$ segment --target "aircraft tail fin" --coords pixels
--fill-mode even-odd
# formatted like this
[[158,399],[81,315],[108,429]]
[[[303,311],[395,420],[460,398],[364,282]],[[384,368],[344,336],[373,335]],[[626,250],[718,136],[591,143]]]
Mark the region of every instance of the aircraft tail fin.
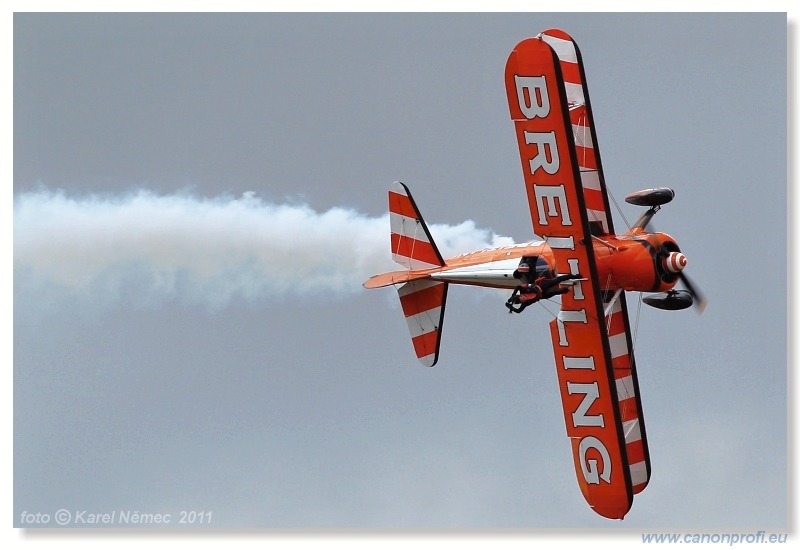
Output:
[[426,279],[410,281],[398,288],[401,306],[406,319],[415,353],[422,364],[429,367],[434,366],[438,359],[442,326],[444,317],[448,283]]
[[389,190],[389,209],[392,259],[403,266],[403,270],[373,276],[362,285],[366,288],[374,288],[392,285],[402,285],[397,288],[401,304],[416,355],[422,364],[429,367],[435,366],[438,358],[448,283],[430,279],[430,274],[446,265],[407,187],[402,182],[394,182]]
[[389,207],[391,234],[391,243],[392,259],[408,270],[417,270],[434,268],[444,266],[445,262],[436,246],[408,188],[402,182],[394,182],[390,188],[389,193]]

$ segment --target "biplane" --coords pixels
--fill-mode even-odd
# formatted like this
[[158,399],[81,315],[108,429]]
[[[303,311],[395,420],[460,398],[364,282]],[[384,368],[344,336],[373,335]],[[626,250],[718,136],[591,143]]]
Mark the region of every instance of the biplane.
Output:
[[512,289],[519,298],[522,285],[555,280],[561,307],[549,324],[567,434],[571,442],[577,481],[589,507],[605,518],[622,519],[632,506],[633,497],[648,485],[651,469],[625,292],[651,293],[642,301],[659,309],[678,310],[694,305],[701,311],[706,303],[684,272],[688,261],[671,235],[647,230],[650,221],[659,209],[675,197],[669,188],[648,189],[627,195],[626,202],[647,208],[631,228],[619,235],[614,229],[580,51],[568,33],[553,28],[519,43],[510,54],[505,69],[505,82],[510,113],[516,132],[533,231],[541,240],[473,252],[447,259],[442,257],[407,186],[397,181],[389,189],[391,254],[404,269],[371,277],[363,285],[368,288],[396,285],[417,358],[428,367],[438,361],[448,287],[450,283]]

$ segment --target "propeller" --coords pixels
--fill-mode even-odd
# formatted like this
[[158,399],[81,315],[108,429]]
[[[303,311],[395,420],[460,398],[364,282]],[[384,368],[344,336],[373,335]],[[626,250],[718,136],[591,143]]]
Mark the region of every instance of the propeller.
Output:
[[[697,287],[685,273],[686,259],[674,244],[674,248],[663,247],[657,252],[661,259],[659,268],[664,279],[674,281],[677,276],[686,290],[671,290],[665,293],[649,296],[643,299],[648,305],[663,309],[683,309],[692,305],[696,306],[698,313],[702,313],[707,305],[707,301]],[[650,221],[663,205],[671,201],[675,195],[674,190],[667,188],[646,189],[629,195],[624,199],[631,204],[650,207],[634,225],[634,229],[639,228],[644,231],[648,231],[648,226],[652,232],[656,232]]]
[[682,270],[679,277],[681,281],[693,298],[693,302],[696,308],[698,313],[702,314],[707,304],[705,297],[698,291],[696,286]]
[[671,290],[666,293],[659,294],[649,299],[645,299],[645,303],[663,309],[683,309],[692,305],[696,306],[698,313],[702,313],[707,304],[703,295],[687,275],[685,270],[687,263],[686,257],[679,251],[674,243],[665,243],[658,252],[657,257],[659,273],[665,282],[673,282],[680,281],[687,290]]

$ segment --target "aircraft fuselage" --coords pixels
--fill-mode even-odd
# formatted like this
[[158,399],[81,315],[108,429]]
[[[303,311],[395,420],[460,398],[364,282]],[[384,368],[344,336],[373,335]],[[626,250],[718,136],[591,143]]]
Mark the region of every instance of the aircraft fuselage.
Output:
[[[648,292],[661,292],[674,288],[678,277],[660,267],[666,253],[680,251],[671,236],[661,233],[640,232],[621,236],[607,235],[593,239],[593,247],[597,265],[600,287],[613,292],[617,290]],[[556,266],[552,249],[544,240],[524,243],[466,253],[446,260],[446,266],[426,271],[428,277],[434,280],[457,284],[513,289],[520,281],[514,278],[513,273],[523,257],[537,256],[543,258],[550,267],[553,274],[574,273],[572,266]]]

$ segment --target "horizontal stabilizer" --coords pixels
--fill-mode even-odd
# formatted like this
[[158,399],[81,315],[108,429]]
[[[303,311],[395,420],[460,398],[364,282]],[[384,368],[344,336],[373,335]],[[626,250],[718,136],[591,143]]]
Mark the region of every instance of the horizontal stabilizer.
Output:
[[417,271],[410,271],[402,270],[377,275],[370,277],[367,281],[363,283],[364,288],[370,289],[405,283],[414,280],[423,279],[429,277],[429,270]]

